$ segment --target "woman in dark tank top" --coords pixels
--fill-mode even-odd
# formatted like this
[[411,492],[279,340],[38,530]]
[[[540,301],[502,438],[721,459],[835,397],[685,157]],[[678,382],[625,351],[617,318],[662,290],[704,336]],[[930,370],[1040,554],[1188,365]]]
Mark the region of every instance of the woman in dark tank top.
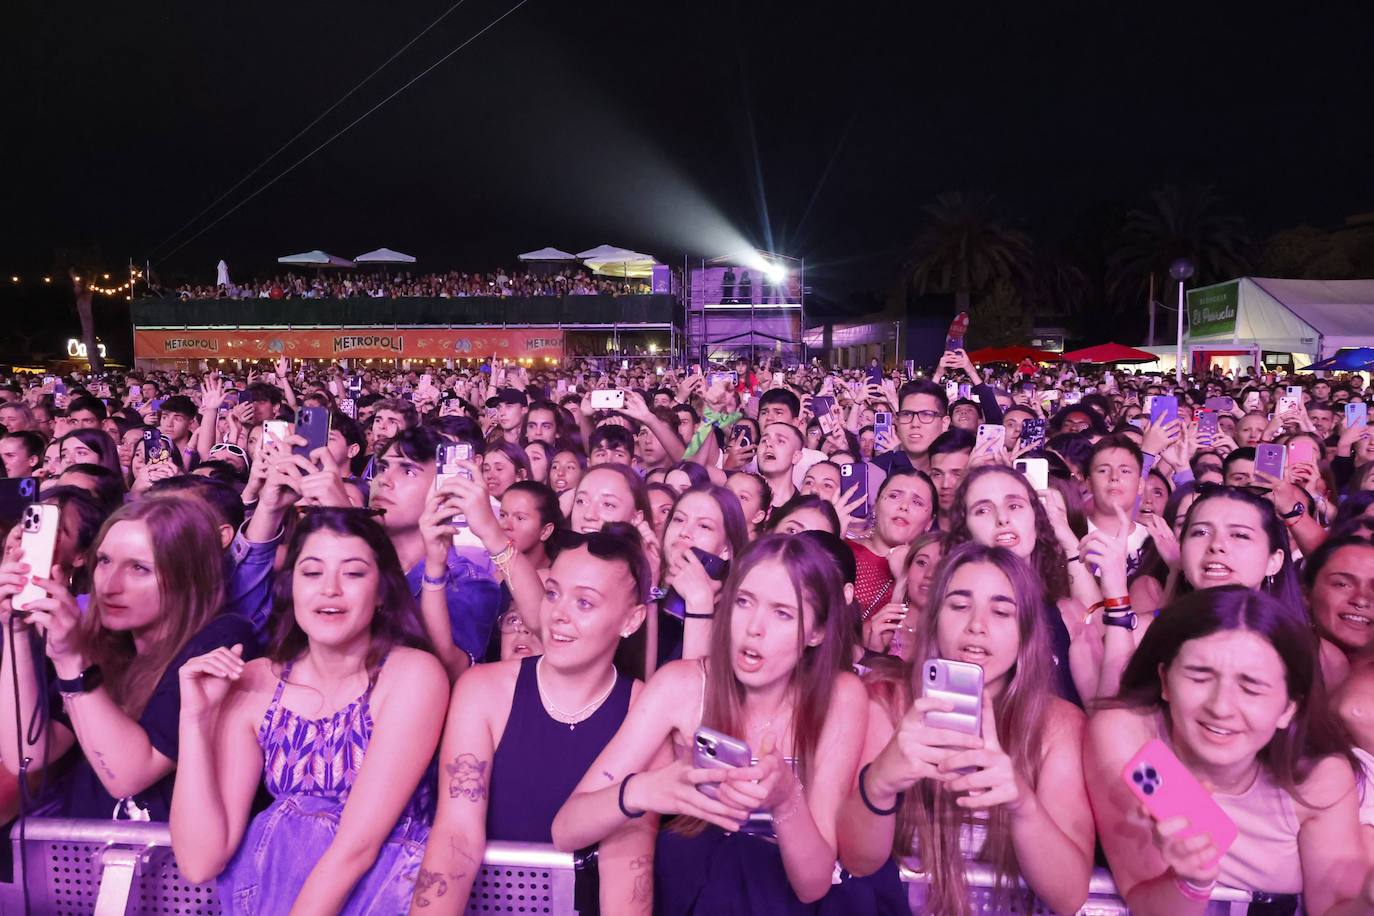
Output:
[[[550,843],[552,818],[622,723],[639,683],[615,670],[612,660],[621,639],[643,624],[651,571],[638,533],[628,524],[609,524],[600,532],[572,537],[544,578],[517,550],[510,558],[508,578],[517,607],[538,609],[537,620],[526,621],[541,634],[544,654],[473,667],[459,679],[452,696],[440,756],[439,807],[413,897],[412,912],[458,914],[464,909],[488,839]],[[648,912],[655,822],[646,818],[607,838],[599,846],[600,897],[606,912]],[[506,548],[506,536],[494,519],[481,483],[458,477],[446,483],[452,509],[465,513],[470,527],[494,556]]]

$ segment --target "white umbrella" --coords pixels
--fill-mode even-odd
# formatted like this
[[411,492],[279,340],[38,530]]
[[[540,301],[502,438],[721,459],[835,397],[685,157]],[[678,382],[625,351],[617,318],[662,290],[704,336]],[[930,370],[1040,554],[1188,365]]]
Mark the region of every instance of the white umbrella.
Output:
[[586,260],[603,260],[627,254],[635,254],[627,249],[617,246],[607,244],[603,244],[591,249],[578,253],[575,257]]
[[229,276],[227,263],[222,259],[218,262],[217,269],[217,278],[216,285],[219,287],[228,287],[232,285]]
[[353,260],[357,263],[416,263],[415,257],[383,247],[358,256]]
[[571,261],[576,260],[577,256],[553,247],[547,247],[518,255],[518,259],[522,261]]
[[624,250],[611,255],[585,259],[584,263],[596,273],[604,275],[626,278],[649,278],[652,274],[652,268],[660,263],[650,255]]
[[281,257],[277,259],[279,263],[303,266],[311,266],[320,268],[327,267],[356,267],[355,262],[332,255],[320,250],[314,250],[309,252]]

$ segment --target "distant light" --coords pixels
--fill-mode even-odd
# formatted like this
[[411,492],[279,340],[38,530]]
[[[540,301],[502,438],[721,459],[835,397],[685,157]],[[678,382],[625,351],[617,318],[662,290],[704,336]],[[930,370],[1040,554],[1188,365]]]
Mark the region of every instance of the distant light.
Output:
[[11,276],[12,282],[16,283],[20,282],[20,277],[16,276]]
[[107,273],[103,275],[103,279],[108,280],[110,279],[110,275]]
[[775,283],[781,283],[787,279],[787,269],[780,265],[773,264],[765,267],[765,273],[770,280]]
[[44,277],[42,282],[48,283],[52,282],[51,281],[51,277]]

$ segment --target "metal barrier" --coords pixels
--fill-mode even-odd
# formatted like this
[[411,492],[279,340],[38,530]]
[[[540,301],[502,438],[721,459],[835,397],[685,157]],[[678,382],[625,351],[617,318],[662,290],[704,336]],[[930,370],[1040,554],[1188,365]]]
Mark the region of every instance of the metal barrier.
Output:
[[[16,884],[0,884],[0,914],[24,914],[24,887],[17,883],[21,873],[27,881],[29,911],[37,916],[153,916],[218,916],[223,912],[213,882],[197,885],[183,879],[173,858],[168,825],[141,822],[30,818],[23,824],[24,842],[20,845],[18,824],[13,831]],[[473,883],[467,914],[533,914],[540,916],[569,916],[574,913],[575,856],[538,844],[492,842],[487,845],[481,870]]]
[[[153,916],[219,916],[222,912],[213,882],[197,886],[181,877],[172,855],[168,825],[154,823],[31,818],[23,823],[24,843],[19,843],[19,826],[13,830],[16,882],[21,873],[26,877],[30,913],[46,916]],[[490,842],[470,895],[467,914],[531,914],[535,916],[574,916],[574,876],[581,863],[574,856],[540,844]],[[965,872],[975,915],[986,916],[1052,916],[1038,906],[1029,913],[999,908],[993,903],[994,874],[990,868],[973,863]],[[1076,916],[1123,916],[1129,912],[1108,872],[1097,870],[1091,878],[1089,900]],[[1244,916],[1251,898],[1248,893],[1221,888],[1214,895],[1207,916]],[[0,915],[24,913],[24,888],[19,884],[0,884]],[[908,888],[913,912],[919,912],[925,898],[924,875],[904,868],[901,875]]]

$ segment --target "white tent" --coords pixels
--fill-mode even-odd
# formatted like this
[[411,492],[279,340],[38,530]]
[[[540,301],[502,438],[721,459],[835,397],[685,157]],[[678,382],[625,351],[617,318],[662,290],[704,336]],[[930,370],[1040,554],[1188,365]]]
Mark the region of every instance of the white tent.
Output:
[[518,259],[525,262],[536,261],[572,261],[577,260],[578,256],[572,254],[553,247],[547,247],[518,255]]
[[1374,280],[1316,281],[1245,277],[1187,292],[1190,328],[1185,340],[1190,348],[1229,345],[1295,354],[1295,365],[1304,365],[1333,355],[1341,349],[1374,344]]
[[324,267],[353,267],[357,265],[352,261],[332,255],[320,250],[315,250],[304,253],[277,258],[279,263],[303,266]]
[[416,262],[415,257],[383,247],[358,256],[353,260],[357,263],[408,263],[412,264]]
[[633,254],[629,250],[620,247],[607,244],[603,244],[576,254],[576,258],[587,260],[601,260],[610,257],[627,254]]

